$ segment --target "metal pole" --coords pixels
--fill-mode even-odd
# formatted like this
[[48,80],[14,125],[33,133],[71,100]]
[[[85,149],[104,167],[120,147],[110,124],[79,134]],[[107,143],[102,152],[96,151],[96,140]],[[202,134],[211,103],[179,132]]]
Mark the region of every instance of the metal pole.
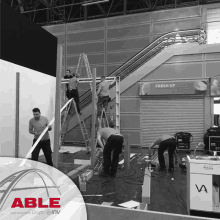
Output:
[[18,72],[16,72],[16,106],[15,123],[15,158],[18,158],[19,156],[19,109],[20,99],[19,101],[20,95],[20,73]]
[[116,77],[116,129],[119,134],[120,132],[120,77]]
[[62,60],[63,50],[62,46],[59,45],[58,47],[57,58],[57,71],[58,69],[56,76],[56,94],[55,113],[55,117],[54,136],[54,146],[53,159],[54,167],[57,168],[58,168],[59,155],[60,129],[60,119],[61,121],[60,114],[60,99],[61,83],[62,65]]
[[95,122],[96,106],[96,68],[93,68],[92,71],[93,82],[92,83],[92,132],[91,149],[91,164],[93,170],[94,168],[95,152],[96,148],[95,143]]
[[[65,64],[65,69],[64,76],[66,74],[67,68],[67,23],[65,23],[65,62],[64,60]],[[64,87],[64,99],[61,100],[64,100],[64,105],[67,101],[67,99],[65,91],[66,91],[66,84]]]
[[126,134],[125,136],[126,146],[125,144],[124,157],[124,163],[126,172],[128,172],[130,169],[130,147],[129,138],[130,134]]

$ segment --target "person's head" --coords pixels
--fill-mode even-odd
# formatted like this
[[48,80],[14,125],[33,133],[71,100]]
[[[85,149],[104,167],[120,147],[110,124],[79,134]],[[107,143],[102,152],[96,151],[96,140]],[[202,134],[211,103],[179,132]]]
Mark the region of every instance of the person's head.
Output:
[[38,120],[40,117],[41,113],[39,108],[34,108],[32,111],[35,119]]
[[110,122],[109,125],[110,128],[114,128],[114,123],[112,122]]
[[71,71],[68,69],[67,71],[66,69],[66,74],[69,75],[71,75]]
[[105,76],[102,76],[101,78],[101,82],[103,82],[105,80]]
[[75,77],[77,76],[76,73],[73,73],[72,76]]

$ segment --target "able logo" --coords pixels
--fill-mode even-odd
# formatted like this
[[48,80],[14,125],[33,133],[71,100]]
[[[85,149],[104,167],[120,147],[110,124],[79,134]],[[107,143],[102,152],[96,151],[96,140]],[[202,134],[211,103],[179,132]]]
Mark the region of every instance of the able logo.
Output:
[[[82,196],[77,187],[70,178],[58,170],[52,167],[42,163],[30,160],[28,160],[24,163],[24,159],[0,157],[0,217],[2,220],[11,219],[31,219],[69,219],[73,219],[87,220],[87,216],[86,207]],[[22,162],[23,166],[19,166]]]

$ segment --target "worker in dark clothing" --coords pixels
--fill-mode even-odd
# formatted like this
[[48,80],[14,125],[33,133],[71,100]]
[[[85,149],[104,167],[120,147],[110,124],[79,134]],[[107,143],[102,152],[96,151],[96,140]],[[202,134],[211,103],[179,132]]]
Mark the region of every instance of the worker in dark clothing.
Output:
[[[114,129],[114,124],[110,123],[109,127],[107,127],[99,129],[97,137],[98,143],[102,148],[103,150],[103,169],[100,175],[104,177],[107,176],[115,177],[117,172],[117,169],[119,161],[119,155],[122,153],[124,141],[124,137],[120,134]],[[113,151],[113,155],[112,157],[112,153]],[[104,142],[105,144],[102,143]]]
[[80,108],[79,105],[79,101],[80,103],[79,98],[78,88],[79,80],[77,78],[75,73],[73,73],[73,75],[71,76],[73,76],[69,81],[69,95],[70,99],[73,98],[76,104],[76,106],[78,114],[82,115],[81,114]]
[[[66,74],[64,77],[64,79],[71,79],[73,77],[69,69],[68,71],[67,69]],[[70,98],[69,89],[69,85],[67,82],[66,87],[66,96],[69,100],[70,99],[69,96]]]
[[160,166],[160,171],[165,171],[166,169],[166,167],[164,157],[164,153],[168,148],[169,160],[169,172],[173,172],[174,170],[174,154],[176,150],[177,143],[175,137],[170,135],[164,134],[166,135],[163,135],[158,138],[151,144],[149,148],[149,153],[151,157],[151,150],[154,146],[159,145],[158,152],[158,158]]

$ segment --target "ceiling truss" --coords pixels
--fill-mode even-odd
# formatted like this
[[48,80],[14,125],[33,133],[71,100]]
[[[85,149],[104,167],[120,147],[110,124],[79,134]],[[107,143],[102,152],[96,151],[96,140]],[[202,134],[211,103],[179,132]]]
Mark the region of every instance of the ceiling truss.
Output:
[[67,23],[93,19],[104,18],[122,15],[153,11],[160,10],[164,10],[174,8],[179,8],[183,7],[199,5],[203,4],[220,3],[220,0],[109,0],[109,2],[94,4],[95,5],[82,6],[82,4],[86,2],[97,1],[95,0],[2,0],[8,3],[12,7],[19,11],[35,23],[36,23],[42,26]]

